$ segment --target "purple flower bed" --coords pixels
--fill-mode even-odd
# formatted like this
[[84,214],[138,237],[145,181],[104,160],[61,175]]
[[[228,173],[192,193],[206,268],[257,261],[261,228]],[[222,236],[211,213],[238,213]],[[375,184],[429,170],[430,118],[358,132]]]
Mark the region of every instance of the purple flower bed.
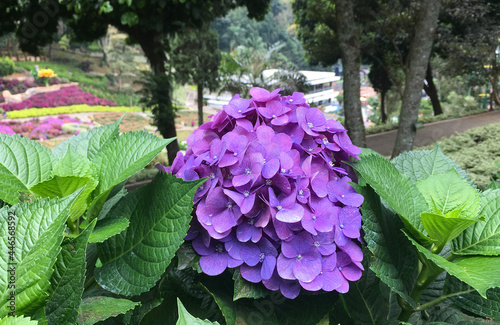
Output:
[[[42,80],[37,80],[33,82],[26,80],[21,81],[17,79],[8,80],[4,79],[0,79],[0,92],[7,90],[12,94],[16,94],[25,92],[29,88],[37,87],[42,86],[46,86]],[[50,85],[61,84],[57,78],[52,78],[48,80]],[[3,100],[0,98],[0,102]]]
[[261,88],[253,88],[250,92],[252,100],[242,99],[237,95],[219,112],[188,137],[186,154],[179,153],[170,168],[158,166],[161,171],[170,172],[186,180],[209,178],[198,190],[194,199],[195,214],[186,240],[191,240],[194,250],[201,256],[199,261],[202,271],[209,275],[220,275],[225,269],[239,267],[242,278],[254,283],[262,282],[269,290],[280,290],[285,297],[296,298],[302,288],[309,291],[337,291],[345,294],[349,289],[349,282],[361,278],[363,254],[359,245],[361,218],[359,208],[364,200],[349,183],[356,178],[351,167],[342,162],[356,156],[362,151],[352,144],[343,125],[333,120],[327,120],[320,110],[309,106],[300,92],[280,98],[279,89],[270,92]]
[[[13,134],[17,134],[33,139],[49,139],[65,133],[62,129],[62,125],[67,123],[82,124],[80,120],[64,115],[61,115],[56,118],[54,117],[50,117],[43,120],[35,119],[24,123],[15,121],[5,122],[0,122],[0,133]],[[72,132],[65,132],[69,134]]]
[[76,86],[72,86],[68,87],[64,87],[59,90],[50,92],[40,93],[33,96],[19,103],[12,103],[0,105],[0,107],[5,111],[23,110],[29,108],[44,108],[84,104],[91,105],[116,106],[116,104],[108,100],[101,99],[87,92]]

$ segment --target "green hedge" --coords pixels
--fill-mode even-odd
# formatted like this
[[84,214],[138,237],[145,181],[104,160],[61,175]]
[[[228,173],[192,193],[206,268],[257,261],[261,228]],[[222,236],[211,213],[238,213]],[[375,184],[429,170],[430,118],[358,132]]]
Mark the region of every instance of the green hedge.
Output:
[[[463,133],[439,141],[442,151],[448,156],[459,164],[471,177],[477,186],[484,189],[500,171],[500,123],[495,123],[471,129]],[[419,149],[428,149],[435,146],[427,146]]]
[[15,119],[44,116],[76,113],[95,112],[139,112],[143,110],[139,107],[132,107],[118,106],[114,107],[108,106],[93,106],[81,104],[83,105],[64,106],[52,108],[34,108],[16,111],[11,111],[7,112],[7,118]]

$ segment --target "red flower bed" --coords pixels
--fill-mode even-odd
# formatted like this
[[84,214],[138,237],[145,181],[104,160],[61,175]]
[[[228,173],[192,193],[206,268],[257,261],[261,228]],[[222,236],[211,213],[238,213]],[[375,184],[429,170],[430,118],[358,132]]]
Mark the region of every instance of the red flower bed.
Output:
[[19,103],[2,104],[0,107],[5,111],[23,110],[29,108],[45,108],[75,105],[82,104],[93,105],[112,106],[116,106],[116,104],[108,100],[102,99],[82,90],[82,89],[76,86],[71,86],[69,87],[64,87],[59,90],[55,91],[37,94]]

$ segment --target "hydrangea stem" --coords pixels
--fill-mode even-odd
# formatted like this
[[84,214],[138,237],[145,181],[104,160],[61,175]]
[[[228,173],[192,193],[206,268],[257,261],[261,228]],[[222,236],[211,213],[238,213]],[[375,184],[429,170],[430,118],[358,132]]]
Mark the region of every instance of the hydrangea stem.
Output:
[[[414,300],[417,304],[419,300],[422,293],[429,284],[433,282],[436,277],[443,271],[441,270],[437,271],[430,268],[425,264],[423,264],[412,291],[410,295],[413,300]],[[398,318],[401,322],[402,321],[406,322],[415,311],[419,311],[421,308],[414,309],[407,304],[402,304],[402,310]]]
[[74,235],[78,235],[79,233],[78,226],[78,220],[74,221],[72,221],[68,219],[67,222],[67,224],[71,234]]

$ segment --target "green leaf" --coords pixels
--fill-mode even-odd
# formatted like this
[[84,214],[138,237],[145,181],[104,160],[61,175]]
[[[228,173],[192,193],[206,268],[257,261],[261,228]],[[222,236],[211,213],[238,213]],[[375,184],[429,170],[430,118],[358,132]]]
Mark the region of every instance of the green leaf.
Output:
[[139,22],[139,16],[134,12],[127,12],[123,14],[122,13],[121,20],[122,25],[126,25],[131,26],[137,25]]
[[429,260],[452,275],[476,289],[482,296],[486,298],[486,290],[491,288],[500,287],[500,278],[497,274],[500,267],[500,257],[473,256],[461,257],[456,258],[451,262],[440,256],[432,253],[424,247],[419,244],[409,236],[407,236],[419,251],[422,254]]
[[457,174],[456,170],[451,170],[445,173],[432,175],[416,184],[418,188],[424,197],[428,205],[431,212],[438,214],[445,215],[454,210],[460,210],[460,214],[456,217],[472,219],[476,218],[480,208],[480,202],[478,192]]
[[79,218],[86,211],[88,204],[88,200],[91,193],[96,187],[98,183],[96,179],[97,175],[92,164],[87,158],[80,155],[69,149],[64,156],[60,158],[54,166],[52,178],[43,182],[37,184],[29,189],[34,193],[44,197],[64,197],[69,195],[84,186],[84,188],[70,210],[69,220],[73,221]]
[[38,324],[38,322],[34,320],[32,320],[28,317],[15,317],[10,316],[0,319],[0,325],[34,325]]
[[97,282],[111,292],[124,295],[136,295],[146,291],[153,287],[165,270],[177,250],[182,243],[189,227],[194,195],[198,187],[203,183],[205,179],[189,182],[184,181],[174,176],[160,173],[151,183],[137,190],[123,198],[117,206],[110,213],[107,218],[127,218],[130,222],[130,226],[126,230],[98,245],[98,255],[104,266],[95,270],[95,277]]
[[77,325],[91,325],[107,319],[111,317],[115,317],[121,314],[124,314],[129,311],[140,305],[140,302],[135,302],[125,299],[119,299],[110,297],[99,296],[95,297],[91,297],[83,299],[78,314]]
[[106,218],[99,221],[96,227],[92,233],[89,239],[89,243],[102,243],[107,239],[120,233],[128,227],[130,223],[128,219],[124,218]]
[[468,228],[461,234],[451,242],[451,248],[455,254],[466,255],[500,255],[500,189],[498,190],[489,190],[480,194],[481,209],[479,213],[480,216],[485,218],[485,222],[479,222]]
[[487,186],[486,190],[491,190],[500,189],[500,182],[494,180]]
[[261,284],[257,284],[249,282],[242,278],[239,269],[236,269],[233,275],[234,285],[234,291],[233,300],[235,301],[242,298],[246,298],[257,299],[262,298],[268,295],[269,291]]
[[52,166],[54,158],[50,150],[37,142],[15,135],[12,136],[0,133],[0,199],[12,205],[19,203],[19,193],[29,193],[29,188],[38,183],[46,180],[50,178],[52,170]]
[[70,148],[75,152],[91,160],[92,160],[100,149],[107,143],[119,135],[119,126],[121,121],[125,115],[123,115],[120,119],[111,124],[106,125],[71,137],[54,148],[52,152],[56,156],[61,157],[65,155],[66,151]]
[[414,183],[408,179],[405,175],[400,172],[388,161],[380,155],[371,153],[364,155],[360,155],[361,160],[351,165],[375,191],[396,213],[400,215],[406,227],[418,240],[424,244],[428,244],[431,240],[426,236],[424,228],[420,220],[420,213],[428,210],[426,202]]
[[444,216],[438,214],[425,212],[421,214],[421,219],[424,227],[430,236],[435,242],[436,251],[441,251],[445,244],[459,235],[469,226],[478,220],[456,217],[462,214],[460,210],[452,210]]
[[228,293],[228,288],[221,283],[218,285],[206,285],[207,283],[201,284],[206,290],[214,299],[216,303],[221,311],[226,321],[227,325],[233,325],[237,324],[237,313],[235,304],[232,299],[232,295]]
[[[69,209],[79,192],[75,192],[74,194],[63,199],[49,199],[16,205],[11,208],[4,207],[0,212],[0,260],[5,261],[0,266],[0,317],[5,316],[8,311],[7,307],[12,290],[8,281],[13,266],[15,269],[14,281],[15,289],[16,313],[22,313],[26,314],[35,311],[44,304],[48,295],[47,291],[50,285],[49,279],[53,272],[52,268],[57,258],[63,237],[63,232]],[[13,249],[9,249],[12,243],[11,237],[15,237],[15,245]],[[11,222],[15,223],[14,227]]]
[[49,291],[48,291],[51,296],[49,301],[45,309],[47,320],[49,324],[63,325],[64,324],[75,324],[78,316],[78,312],[84,288],[86,265],[86,253],[88,240],[96,222],[92,222],[76,239],[67,239],[63,245],[54,268],[54,272],[50,280],[51,284]]
[[395,301],[397,297],[395,293],[391,292],[390,288],[380,281],[376,274],[367,268],[367,263],[365,260],[365,270],[360,280],[350,283],[350,287],[349,292],[343,295],[345,302],[348,307],[348,311],[355,324],[380,324],[385,320],[387,320],[390,312],[389,307],[391,305],[391,301]]
[[157,307],[160,306],[164,299],[162,298],[156,298],[154,299],[149,301],[141,304],[141,306],[135,308],[133,311],[132,315],[130,315],[130,321],[129,325],[140,325],[145,316],[152,310]]
[[486,317],[492,318],[495,320],[500,320],[500,288],[495,288],[489,289],[486,293],[487,299],[483,298],[476,292],[464,293],[472,289],[470,286],[452,276],[448,276],[446,283],[445,292],[446,294],[450,294],[460,292],[465,292],[457,296],[450,297],[451,302],[455,305],[474,314]]
[[202,320],[198,318],[196,318],[189,314],[189,313],[182,304],[180,300],[177,297],[178,309],[179,318],[175,325],[193,325],[214,324],[220,324],[217,322],[213,322],[206,320]]
[[467,181],[470,185],[475,186],[470,178],[464,170],[454,161],[442,153],[439,146],[437,146],[431,150],[420,150],[408,151],[403,153],[391,161],[399,171],[403,173],[415,182],[422,180],[432,175],[446,172],[455,169],[461,178]]
[[411,305],[416,308],[416,303],[410,296],[417,275],[418,259],[415,249],[405,236],[401,231],[404,226],[400,219],[381,204],[380,199],[372,189],[368,187],[362,187],[356,184],[352,184],[356,191],[364,197],[364,201],[361,207],[363,222],[363,229],[365,233],[365,240],[369,249],[373,255],[370,265],[370,269],[387,285]]
[[93,161],[98,171],[99,179],[99,184],[97,190],[98,194],[104,193],[116,185],[124,181],[143,168],[155,157],[160,153],[162,149],[174,139],[163,139],[143,131],[128,132],[109,142],[96,156]]
[[442,308],[436,308],[430,316],[428,320],[424,324],[428,325],[437,324],[467,325],[478,325],[487,323],[491,324],[488,320],[481,321],[466,315],[460,311],[452,307],[444,307]]

